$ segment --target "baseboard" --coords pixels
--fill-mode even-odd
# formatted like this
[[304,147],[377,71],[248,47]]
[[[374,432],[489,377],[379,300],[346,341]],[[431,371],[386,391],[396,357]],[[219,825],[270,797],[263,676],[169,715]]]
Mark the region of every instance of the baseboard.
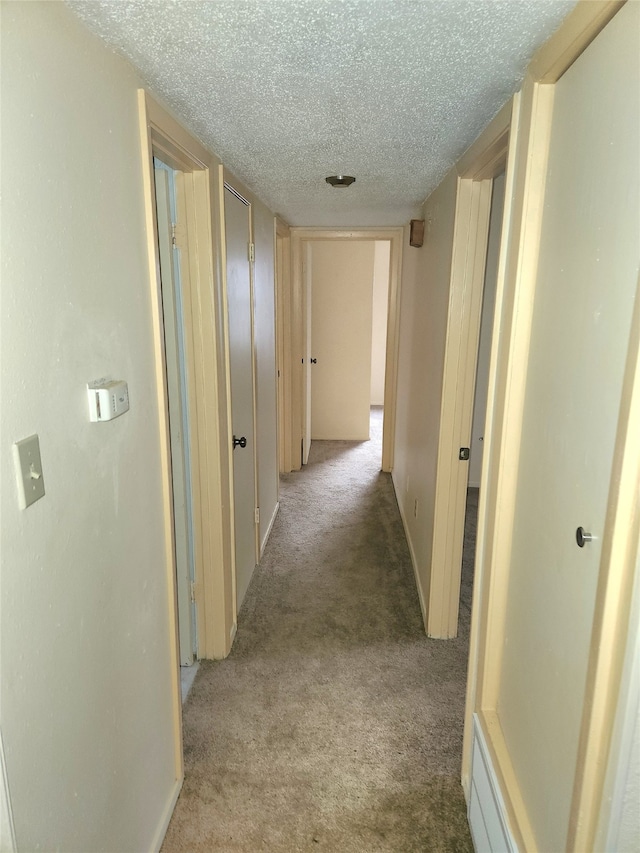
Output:
[[478,716],[474,713],[471,780],[468,807],[468,818],[475,850],[479,853],[518,853],[518,848],[509,826],[506,811],[505,802]]
[[182,787],[183,779],[178,779],[175,783],[170,795],[157,830],[152,844],[150,848],[154,853],[159,853],[171,819],[175,808],[176,803]]
[[267,543],[271,534],[280,505],[279,500],[276,504],[265,535],[263,538],[260,549],[260,558],[261,560]]
[[11,802],[9,785],[4,753],[2,734],[0,730],[0,778],[2,787],[0,793],[0,853],[13,853],[17,849]]
[[417,566],[417,562],[407,523],[402,505],[398,497],[398,489],[392,472],[391,477],[397,504],[400,514],[406,539],[410,554],[416,585],[425,631],[427,630],[427,612],[423,590]]
[[232,625],[230,630],[229,641],[229,649],[231,649],[237,632],[237,623],[235,620]]

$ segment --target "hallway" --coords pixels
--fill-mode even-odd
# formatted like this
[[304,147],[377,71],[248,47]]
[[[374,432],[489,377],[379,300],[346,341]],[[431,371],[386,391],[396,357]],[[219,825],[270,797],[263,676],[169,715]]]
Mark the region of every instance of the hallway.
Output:
[[[408,551],[390,477],[380,472],[381,413],[373,417],[371,442],[313,442],[308,467],[281,480],[281,508],[262,562],[254,576],[239,618],[238,634],[229,658],[220,662],[203,662],[184,709],[185,782],[163,846],[163,851],[303,851],[471,851],[460,773],[470,591],[464,589],[459,639],[436,642],[425,637]],[[471,572],[463,573],[470,587]]]

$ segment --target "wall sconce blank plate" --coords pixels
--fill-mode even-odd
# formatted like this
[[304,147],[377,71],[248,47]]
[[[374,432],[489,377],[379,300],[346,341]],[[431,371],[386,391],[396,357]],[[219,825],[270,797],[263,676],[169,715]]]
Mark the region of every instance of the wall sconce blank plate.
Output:
[[423,246],[425,230],[425,221],[423,220],[414,219],[410,221],[410,246],[420,248]]

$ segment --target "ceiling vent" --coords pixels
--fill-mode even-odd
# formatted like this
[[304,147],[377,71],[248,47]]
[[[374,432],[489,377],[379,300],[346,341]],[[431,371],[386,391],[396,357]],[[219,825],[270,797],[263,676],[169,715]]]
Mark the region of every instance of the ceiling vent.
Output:
[[333,175],[335,176],[330,176],[325,179],[327,183],[336,188],[347,187],[354,183],[356,179],[352,176],[342,175]]

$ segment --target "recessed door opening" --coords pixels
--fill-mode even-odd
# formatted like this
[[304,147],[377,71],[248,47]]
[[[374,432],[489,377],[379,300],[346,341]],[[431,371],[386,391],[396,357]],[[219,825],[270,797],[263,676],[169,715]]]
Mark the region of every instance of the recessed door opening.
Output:
[[193,681],[197,667],[197,629],[194,591],[195,579],[193,505],[187,369],[181,254],[185,230],[179,220],[178,190],[176,179],[178,173],[158,158],[154,156],[155,195],[161,282],[166,379],[168,396],[174,534],[182,697],[184,701]]
[[[366,441],[372,439],[371,428],[381,429],[384,410],[391,244],[389,240],[318,240],[303,242],[303,313],[305,324],[305,345],[303,361],[304,397],[303,463],[307,462],[312,441]],[[380,436],[380,455],[382,463],[382,436]]]
[[479,497],[480,491],[489,377],[489,368],[493,330],[494,311],[496,298],[498,263],[504,207],[505,175],[502,171],[493,181],[481,314],[478,346],[471,435],[465,517],[460,596],[460,606],[470,611],[471,605]]

